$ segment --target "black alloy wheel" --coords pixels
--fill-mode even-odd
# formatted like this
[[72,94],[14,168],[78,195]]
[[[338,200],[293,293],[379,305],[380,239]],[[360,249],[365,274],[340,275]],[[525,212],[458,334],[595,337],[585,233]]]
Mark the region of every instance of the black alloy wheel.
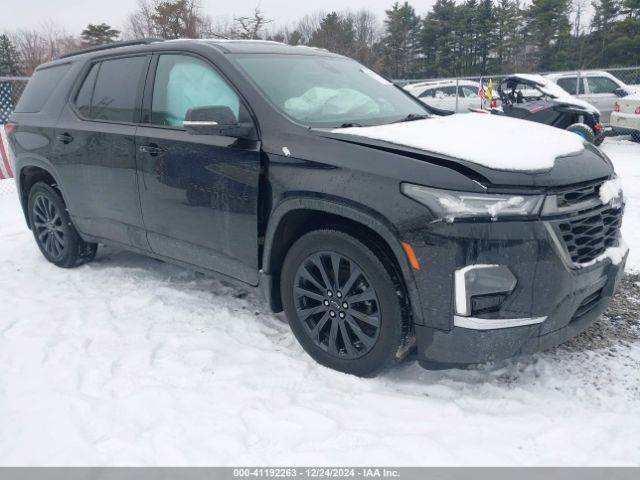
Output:
[[380,310],[378,296],[368,277],[353,260],[337,252],[322,251],[313,254],[303,261],[297,271],[295,281],[295,307],[299,318],[306,328],[307,333],[315,344],[333,356],[346,359],[356,359],[368,353],[375,344],[380,332]]
[[381,246],[369,239],[366,244],[351,234],[338,230],[324,229],[310,232],[299,238],[290,248],[284,260],[280,277],[280,289],[284,310],[294,335],[308,354],[320,364],[339,371],[365,377],[373,376],[399,362],[407,355],[412,344],[408,301],[401,276]]
[[95,258],[97,251],[97,244],[86,242],[81,238],[72,223],[61,195],[54,187],[42,182],[38,182],[29,190],[28,213],[30,225],[37,244],[44,257],[50,262],[62,268],[71,268],[91,261]]
[[41,193],[34,196],[32,213],[34,233],[42,249],[47,253],[48,257],[54,260],[61,260],[67,248],[67,239],[65,230],[63,227],[62,219],[56,207],[48,197]]

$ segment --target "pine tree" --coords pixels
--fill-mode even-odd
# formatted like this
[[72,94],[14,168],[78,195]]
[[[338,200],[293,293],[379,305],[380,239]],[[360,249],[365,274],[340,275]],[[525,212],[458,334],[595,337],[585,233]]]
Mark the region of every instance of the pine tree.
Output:
[[425,18],[422,24],[420,44],[425,61],[425,68],[428,76],[439,77],[459,74],[458,59],[459,42],[456,37],[457,24],[459,19],[454,0],[437,0],[432,9]]
[[599,64],[603,67],[608,65],[606,53],[608,40],[613,24],[619,15],[621,8],[620,0],[595,0],[591,3],[594,10],[594,15],[591,24],[592,28],[596,31],[596,37],[599,47]]
[[115,42],[118,38],[120,34],[120,31],[116,30],[104,23],[98,25],[90,24],[83,30],[81,34],[83,45],[88,46],[96,46]]
[[500,73],[518,70],[518,65],[520,40],[522,35],[522,12],[520,8],[518,0],[500,0],[494,9],[496,42],[495,49],[495,64],[493,70]]
[[353,19],[348,16],[344,16],[335,12],[331,12],[324,17],[321,21],[318,29],[314,31],[309,42],[309,45],[327,49],[333,52],[346,55],[350,55],[355,37],[355,33]]
[[16,76],[20,75],[19,58],[17,51],[15,47],[7,35],[0,35],[0,76]]
[[569,20],[570,6],[570,0],[533,0],[526,12],[527,22],[527,33],[537,56],[536,69],[545,71],[564,68],[569,65],[571,41],[571,25]]
[[416,68],[415,63],[419,48],[420,17],[416,15],[414,8],[406,1],[402,5],[397,2],[393,5],[391,9],[385,11],[386,15],[384,22],[386,30],[386,34],[383,38],[382,43],[387,53],[386,58],[388,73],[395,78],[407,78],[413,74]]
[[483,75],[487,73],[487,65],[491,54],[494,50],[496,43],[496,34],[495,15],[492,0],[481,0],[477,12],[477,32],[478,36],[477,45],[477,60],[479,63],[479,72]]

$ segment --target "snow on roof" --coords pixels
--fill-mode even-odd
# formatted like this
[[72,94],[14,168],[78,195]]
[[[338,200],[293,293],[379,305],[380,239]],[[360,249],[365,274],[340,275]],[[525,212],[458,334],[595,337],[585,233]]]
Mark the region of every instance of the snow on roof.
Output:
[[518,171],[546,171],[552,168],[557,157],[580,153],[584,150],[584,142],[578,135],[560,129],[532,122],[494,115],[470,113],[393,124],[365,127],[352,127],[333,130],[333,133],[370,138],[456,158],[497,170]]

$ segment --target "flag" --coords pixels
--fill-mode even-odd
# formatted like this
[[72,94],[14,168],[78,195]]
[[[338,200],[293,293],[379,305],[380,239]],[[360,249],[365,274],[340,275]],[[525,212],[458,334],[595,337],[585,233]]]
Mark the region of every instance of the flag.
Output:
[[7,138],[4,129],[4,124],[7,123],[13,110],[12,86],[10,82],[0,82],[0,180],[14,177],[13,176],[9,154],[10,152]]
[[10,82],[0,82],[0,124],[7,123],[11,114],[13,110],[12,86]]
[[492,79],[490,79],[486,90],[486,98],[491,102],[493,99],[493,84]]
[[13,174],[11,166],[11,162],[9,156],[10,151],[6,134],[4,130],[4,125],[0,124],[0,180],[8,179],[13,177]]
[[486,94],[484,87],[483,79],[481,77],[477,95],[482,99],[484,99]]

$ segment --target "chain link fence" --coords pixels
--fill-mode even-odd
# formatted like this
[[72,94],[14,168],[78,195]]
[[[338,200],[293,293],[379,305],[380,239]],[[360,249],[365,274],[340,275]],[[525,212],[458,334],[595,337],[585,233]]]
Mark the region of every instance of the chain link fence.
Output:
[[6,137],[4,134],[4,124],[7,123],[16,104],[23,92],[29,79],[28,77],[0,77],[0,195],[3,196],[15,193],[15,184],[13,178],[13,173],[9,158],[9,153],[7,149]]

